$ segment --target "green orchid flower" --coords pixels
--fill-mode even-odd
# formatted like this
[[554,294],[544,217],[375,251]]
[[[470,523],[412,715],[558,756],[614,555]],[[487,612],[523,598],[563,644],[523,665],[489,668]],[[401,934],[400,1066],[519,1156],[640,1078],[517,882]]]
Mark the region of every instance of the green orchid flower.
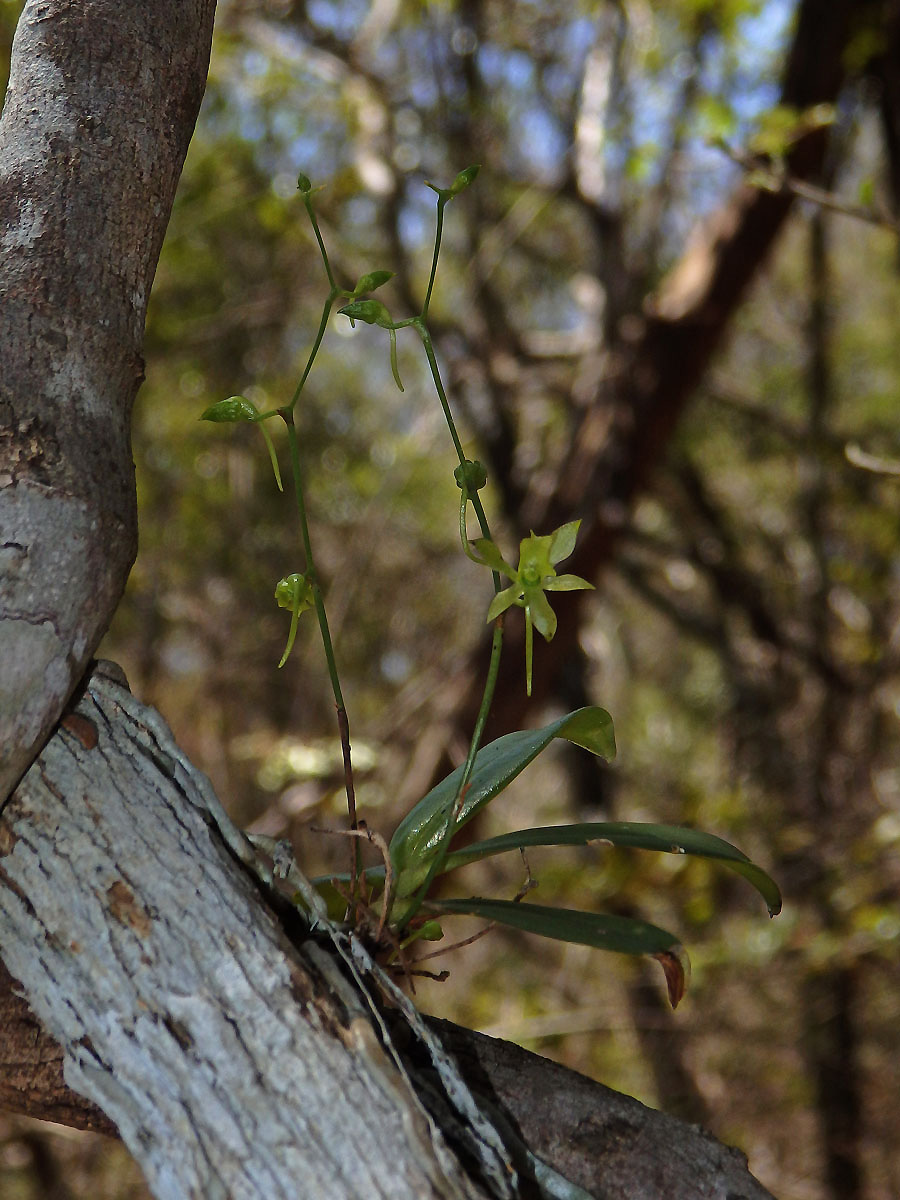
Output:
[[474,545],[484,564],[512,580],[512,585],[496,594],[488,610],[487,621],[492,622],[514,604],[524,608],[526,620],[526,691],[531,696],[534,627],[549,643],[557,630],[557,619],[544,592],[592,589],[593,585],[581,577],[571,574],[556,574],[555,565],[573,552],[580,523],[577,519],[560,527],[550,535],[538,536],[533,533],[521,541],[518,570],[514,570],[506,561],[493,541],[485,538],[477,539]]
[[291,623],[286,647],[278,667],[283,667],[291,652],[295,639],[299,615],[316,605],[313,584],[306,574],[292,573],[278,582],[275,589],[275,599],[279,607],[291,610]]

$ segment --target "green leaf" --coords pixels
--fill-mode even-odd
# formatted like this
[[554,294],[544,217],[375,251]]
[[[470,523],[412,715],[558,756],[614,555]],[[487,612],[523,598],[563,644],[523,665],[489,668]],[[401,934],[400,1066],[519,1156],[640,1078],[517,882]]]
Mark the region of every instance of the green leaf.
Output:
[[565,524],[557,528],[551,536],[548,558],[550,562],[554,564],[561,561],[571,555],[574,550],[581,521],[580,519]]
[[[521,731],[503,736],[478,752],[454,832],[498,794],[539,754],[557,737],[571,741],[608,760],[615,757],[615,743],[612,720],[605,710],[593,706],[579,709],[538,730]],[[410,895],[426,876],[429,860],[439,847],[446,824],[455,802],[463,768],[459,767],[428,793],[407,815],[397,828],[390,843],[391,858],[398,876],[398,895]]]
[[571,845],[599,845],[624,846],[659,852],[693,855],[719,861],[745,878],[765,900],[770,916],[775,916],[781,911],[782,899],[779,888],[770,876],[733,845],[714,835],[701,831],[674,825],[628,822],[595,822],[560,826],[538,827],[508,833],[450,852],[444,865],[444,872],[499,854],[529,847]]
[[354,289],[352,294],[354,298],[373,291],[380,287],[394,276],[395,273],[387,270],[377,270],[365,274],[360,277]]
[[386,307],[378,300],[371,299],[367,300],[355,300],[338,310],[340,315],[344,315],[352,321],[359,320],[367,324],[376,324],[383,328],[391,328],[393,323]]
[[241,396],[233,396],[222,400],[206,408],[199,419],[217,423],[232,423],[244,421],[256,421],[258,414],[257,410],[251,401]]
[[650,955],[660,960],[665,971],[670,1000],[674,1008],[682,997],[689,972],[689,962],[686,951],[672,934],[658,927],[637,919],[509,901],[477,898],[446,900],[427,905],[438,914],[449,913],[472,915],[542,936],[629,955]]
[[455,196],[471,184],[477,176],[480,170],[480,165],[472,165],[459,172],[448,189],[451,196]]

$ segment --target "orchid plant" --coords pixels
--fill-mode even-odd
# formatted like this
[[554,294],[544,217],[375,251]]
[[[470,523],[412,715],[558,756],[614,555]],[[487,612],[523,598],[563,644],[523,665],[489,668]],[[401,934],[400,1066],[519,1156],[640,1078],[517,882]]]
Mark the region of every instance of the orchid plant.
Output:
[[[665,853],[690,854],[717,860],[744,877],[763,896],[772,917],[781,910],[781,896],[773,880],[734,846],[711,834],[679,826],[630,822],[594,822],[518,830],[462,847],[455,845],[459,831],[512,782],[555,739],[562,738],[609,762],[616,752],[612,719],[602,707],[584,707],[541,728],[510,733],[485,746],[482,739],[498,676],[505,614],[515,606],[525,610],[525,686],[531,695],[534,629],[549,642],[558,627],[547,593],[592,588],[593,584],[575,574],[557,574],[556,566],[573,554],[581,521],[571,521],[544,535],[531,534],[520,541],[518,566],[512,567],[492,536],[480,494],[488,478],[482,463],[466,457],[442,380],[428,325],[428,315],[436,278],[446,205],[473,183],[480,169],[474,165],[460,172],[448,188],[427,184],[437,195],[436,229],[430,275],[420,313],[395,321],[384,304],[370,295],[393,277],[386,269],[364,273],[352,289],[341,288],[335,279],[316,217],[311,180],[301,173],[297,185],[316,240],[329,288],[316,335],[292,399],[282,407],[261,413],[246,397],[233,396],[207,407],[201,418],[213,422],[254,422],[265,438],[278,487],[282,488],[280,467],[266,422],[280,418],[287,427],[291,474],[304,558],[303,570],[289,573],[276,584],[274,600],[291,614],[287,643],[279,667],[286,664],[294,644],[299,618],[307,610],[315,610],[333,690],[343,755],[352,852],[350,872],[313,880],[333,919],[351,924],[369,938],[382,961],[411,976],[411,946],[442,938],[445,919],[464,913],[539,935],[627,954],[652,956],[662,963],[673,1007],[683,995],[690,963],[677,937],[659,927],[631,918],[526,903],[523,892],[513,899],[433,896],[436,879],[487,857],[537,846],[624,846]],[[397,356],[397,332],[409,328],[419,337],[458,461],[454,474],[460,491],[459,530],[466,557],[491,571],[494,593],[485,614],[493,628],[491,654],[482,698],[465,761],[409,810],[387,844],[357,816],[347,715],[309,532],[296,421],[298,404],[338,301],[340,315],[387,330],[392,377],[402,391]],[[383,865],[361,869],[359,838],[368,837],[383,849]],[[471,508],[481,535],[470,541],[466,526]]]

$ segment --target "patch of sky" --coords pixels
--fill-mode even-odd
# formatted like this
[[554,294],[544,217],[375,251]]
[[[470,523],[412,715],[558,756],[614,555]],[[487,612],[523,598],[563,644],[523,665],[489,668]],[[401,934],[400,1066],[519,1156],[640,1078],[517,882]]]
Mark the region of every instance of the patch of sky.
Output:
[[364,195],[359,195],[349,199],[344,206],[344,215],[347,225],[351,227],[362,228],[371,227],[376,224],[378,214],[376,205],[371,197]]
[[306,129],[301,135],[294,138],[287,148],[287,153],[291,167],[298,172],[302,170],[309,175],[314,186],[318,186],[318,181],[322,168],[320,157],[322,148],[321,139]]
[[564,290],[550,288],[532,296],[528,312],[528,322],[541,329],[562,332],[571,332],[583,325],[584,313]]
[[269,68],[270,64],[269,58],[262,51],[254,49],[248,49],[243,54],[241,60],[242,71],[248,76],[253,77],[260,77],[265,76]]
[[394,87],[401,81],[402,75],[405,71],[405,64],[400,41],[389,38],[384,38],[375,49],[374,64],[382,78],[389,79]]
[[238,126],[239,135],[244,140],[250,142],[256,142],[263,138],[266,132],[266,125],[261,115],[255,112],[248,112],[241,115]]
[[557,124],[545,109],[536,106],[525,108],[512,123],[511,133],[520,140],[520,150],[524,155],[528,166],[543,173],[559,173],[561,161],[567,151],[567,143]]
[[[572,101],[578,75],[573,68],[576,64],[571,61],[564,63],[558,63],[548,67],[543,73],[543,80],[544,88],[551,97],[560,102],[568,103]],[[580,57],[577,65],[580,65]]]
[[524,51],[510,50],[491,44],[483,44],[477,51],[478,63],[486,83],[496,86],[504,83],[516,88],[522,88],[532,86],[534,77],[534,65],[532,60]]
[[735,38],[730,41],[714,41],[705,56],[700,81],[702,89],[709,94],[722,96],[731,106],[739,122],[746,127],[758,118],[760,113],[777,102],[779,93],[779,82],[775,74],[775,65],[783,55],[797,5],[795,0],[767,0],[738,21]]
[[399,223],[400,235],[406,245],[416,245],[433,236],[434,222],[434,204],[427,205],[415,199],[411,203],[404,205],[400,215]]
[[296,134],[298,123],[303,118],[291,108],[282,108],[275,111],[271,119],[271,129],[275,138],[285,145],[289,144],[292,137]]
[[417,72],[410,78],[409,95],[413,103],[418,107],[427,108],[439,104],[440,94],[436,77],[430,72]]
[[340,38],[352,37],[364,20],[370,5],[364,0],[340,0],[336,2],[329,0],[310,0],[306,7],[309,18],[319,29],[327,30]]

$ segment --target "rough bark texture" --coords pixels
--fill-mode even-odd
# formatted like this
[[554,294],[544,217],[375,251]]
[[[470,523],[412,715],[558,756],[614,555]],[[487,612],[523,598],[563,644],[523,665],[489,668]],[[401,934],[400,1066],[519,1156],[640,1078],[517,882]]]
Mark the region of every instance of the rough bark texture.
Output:
[[63,1048],[65,1082],[109,1114],[158,1197],[358,1196],[410,1197],[486,1195],[460,1169],[440,1133],[379,1044],[369,1017],[330,958],[310,939],[295,951],[216,832],[209,784],[183,760],[158,716],[136,704],[124,688],[99,677],[8,802],[2,820],[0,911],[3,957],[10,974],[22,983],[33,1012]]
[[[207,1196],[624,1196],[639,1200],[671,1195],[761,1200],[769,1194],[749,1175],[744,1158],[702,1132],[519,1049],[440,1022],[424,1023],[355,948],[357,979],[337,948],[323,946],[240,866],[224,841],[235,836],[205,780],[182,757],[160,718],[99,672],[11,798],[0,822],[0,923],[6,967],[26,992],[34,1016],[16,994],[7,994],[0,1061],[6,1064],[0,1099],[5,1106],[121,1134],[159,1197]],[[30,1069],[36,1062],[45,1075],[43,1095]],[[461,1075],[440,1044],[460,1059]]]
[[29,0],[18,24],[8,94],[0,126],[0,663],[0,802],[4,799],[48,735],[104,632],[121,595],[136,550],[136,513],[130,439],[131,406],[143,373],[141,350],[147,301],[174,193],[205,86],[215,0],[151,0],[124,5],[114,0]]

